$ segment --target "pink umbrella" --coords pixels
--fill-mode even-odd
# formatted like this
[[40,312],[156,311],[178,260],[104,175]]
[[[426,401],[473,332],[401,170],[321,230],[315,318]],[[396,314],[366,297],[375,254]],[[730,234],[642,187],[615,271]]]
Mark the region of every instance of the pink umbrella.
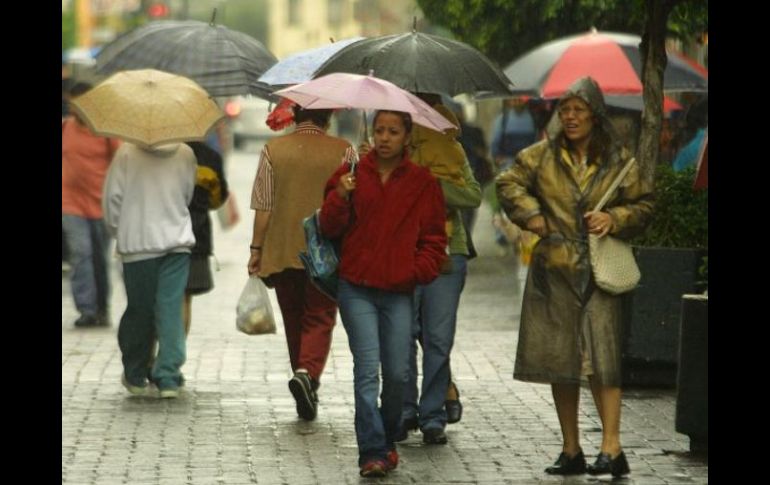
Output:
[[307,82],[276,91],[274,94],[290,99],[306,109],[325,109],[348,108],[375,110],[383,109],[406,112],[411,114],[413,122],[438,131],[457,127],[419,98],[389,82],[372,76],[346,73],[332,73]]

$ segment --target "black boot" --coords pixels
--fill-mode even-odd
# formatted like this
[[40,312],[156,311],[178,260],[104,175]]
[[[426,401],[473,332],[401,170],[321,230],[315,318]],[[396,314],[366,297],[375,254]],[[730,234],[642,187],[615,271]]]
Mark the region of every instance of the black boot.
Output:
[[394,439],[395,442],[400,442],[406,440],[408,437],[408,431],[414,431],[419,429],[418,419],[415,415],[414,417],[410,417],[403,420],[401,428],[398,435]]

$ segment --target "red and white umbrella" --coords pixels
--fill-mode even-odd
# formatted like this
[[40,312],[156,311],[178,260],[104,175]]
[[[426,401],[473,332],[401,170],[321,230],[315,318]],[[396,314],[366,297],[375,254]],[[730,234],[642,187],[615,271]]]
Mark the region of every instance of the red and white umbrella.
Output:
[[[637,96],[642,95],[641,63],[638,45],[642,41],[638,35],[592,31],[588,33],[567,37],[547,43],[525,54],[507,67],[504,72],[514,85],[513,91],[518,94],[528,94],[548,99],[559,98],[577,78],[589,76],[596,80],[604,95]],[[706,69],[693,67],[692,61],[673,51],[668,51],[668,62],[664,74],[664,91],[708,91],[708,78]]]
[[[643,100],[641,95],[624,96],[608,95],[605,98],[605,103],[609,106],[635,111],[642,111],[643,107]],[[664,96],[663,103],[663,110],[664,114],[669,115],[675,111],[681,111],[685,108],[669,96]]]

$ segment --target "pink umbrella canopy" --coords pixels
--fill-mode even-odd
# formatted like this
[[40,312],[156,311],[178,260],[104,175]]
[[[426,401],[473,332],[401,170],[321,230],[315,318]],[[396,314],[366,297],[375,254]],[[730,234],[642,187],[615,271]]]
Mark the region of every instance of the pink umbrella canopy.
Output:
[[374,110],[382,109],[406,112],[411,114],[413,122],[438,131],[442,131],[456,127],[439,113],[419,98],[389,82],[372,76],[346,73],[332,73],[307,82],[277,91],[273,94],[287,98],[308,109],[333,109],[344,108]]

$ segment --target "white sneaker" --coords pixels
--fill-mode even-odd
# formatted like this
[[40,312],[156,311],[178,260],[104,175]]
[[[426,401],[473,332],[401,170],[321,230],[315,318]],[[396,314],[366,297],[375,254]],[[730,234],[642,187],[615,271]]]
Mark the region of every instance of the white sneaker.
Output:
[[121,377],[121,383],[131,395],[136,396],[144,396],[148,395],[149,391],[149,386],[136,386],[129,383],[126,379],[124,373]]
[[169,388],[165,389],[160,389],[159,394],[160,398],[167,399],[173,399],[178,398],[179,394],[179,390],[176,388]]

